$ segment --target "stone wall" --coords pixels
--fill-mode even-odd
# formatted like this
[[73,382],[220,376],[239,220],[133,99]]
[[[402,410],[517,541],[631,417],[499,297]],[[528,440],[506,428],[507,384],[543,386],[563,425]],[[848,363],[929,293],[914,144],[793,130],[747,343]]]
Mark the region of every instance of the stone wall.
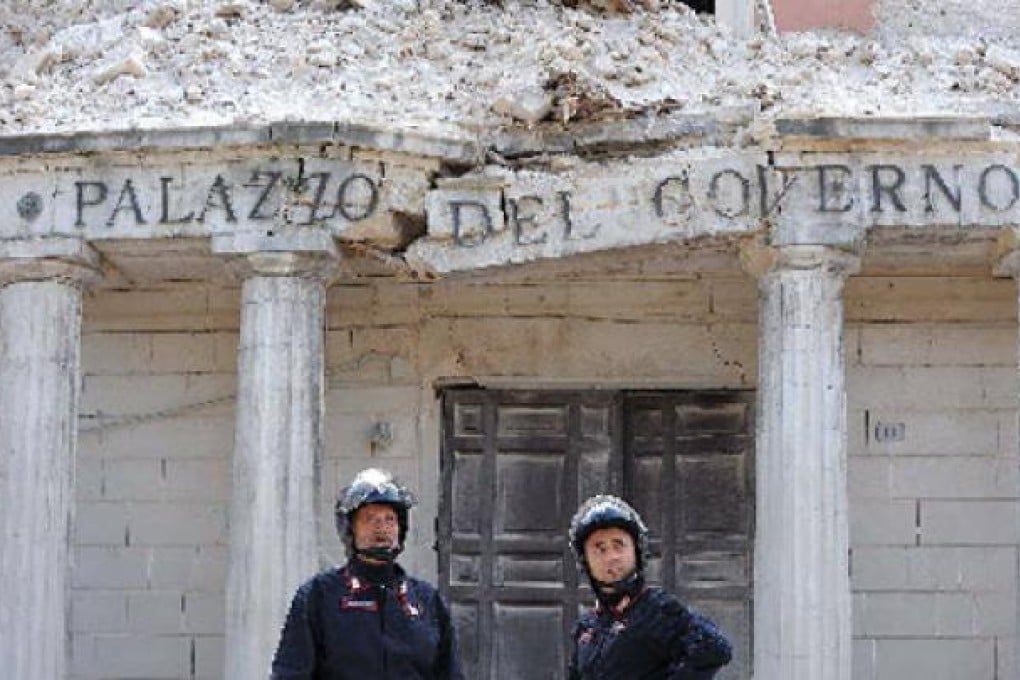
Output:
[[854,678],[873,680],[913,677],[957,679],[1017,677],[1018,490],[1015,286],[1012,280],[902,278],[898,279],[851,279],[847,289],[849,466],[855,651]]
[[[857,278],[849,279],[846,302],[856,679],[997,677],[1012,677],[1017,611],[1017,480],[1015,283],[981,278]],[[182,284],[171,289],[93,292],[86,300],[72,625],[74,679],[221,677],[223,606],[239,291]],[[533,386],[753,387],[756,381],[757,303],[753,281],[737,274],[684,277],[551,277],[547,283],[448,281],[427,285],[389,282],[335,285],[330,291],[327,313],[327,424],[320,499],[322,565],[343,559],[329,518],[336,489],[369,463],[388,466],[418,490],[421,500],[404,562],[412,571],[435,578],[432,518],[437,512],[439,425],[436,379],[474,376],[489,384]]]
[[73,557],[71,629],[72,651],[71,673],[73,678],[218,678],[222,676],[227,528],[238,317],[237,292],[183,285],[173,290],[102,292],[86,297],[83,337],[83,386],[76,474],[77,524]]

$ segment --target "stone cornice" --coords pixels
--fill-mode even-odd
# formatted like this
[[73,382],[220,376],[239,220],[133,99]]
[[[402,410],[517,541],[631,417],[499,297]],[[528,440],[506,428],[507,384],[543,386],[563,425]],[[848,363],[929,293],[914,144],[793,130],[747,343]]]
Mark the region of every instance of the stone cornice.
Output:
[[347,122],[275,122],[262,125],[218,126],[204,126],[158,129],[96,131],[67,133],[0,136],[0,157],[51,154],[71,155],[137,151],[164,152],[273,145],[326,144],[347,146],[433,158],[460,163],[475,163],[481,155],[476,136],[469,134],[437,133],[411,128],[405,129]]
[[930,142],[934,140],[989,141],[992,137],[992,121],[986,117],[924,116],[908,117],[851,117],[819,116],[818,117],[780,118],[775,121],[776,132],[781,137],[792,138],[882,140],[905,141],[913,140]]
[[669,113],[624,119],[562,125],[551,123],[528,127],[448,128],[433,130],[413,126],[401,127],[346,121],[285,121],[251,124],[0,135],[0,158],[44,154],[72,155],[138,151],[161,152],[274,145],[336,145],[439,159],[451,163],[474,164],[482,162],[488,149],[508,157],[542,154],[576,154],[595,149],[611,153],[615,147],[626,153],[634,146],[696,140],[717,144],[729,141],[720,137],[725,131],[750,126],[773,130],[777,138],[878,141],[991,140],[996,125],[1017,125],[1016,113],[996,116],[951,116],[873,117],[828,116],[768,118],[748,106],[690,113]]

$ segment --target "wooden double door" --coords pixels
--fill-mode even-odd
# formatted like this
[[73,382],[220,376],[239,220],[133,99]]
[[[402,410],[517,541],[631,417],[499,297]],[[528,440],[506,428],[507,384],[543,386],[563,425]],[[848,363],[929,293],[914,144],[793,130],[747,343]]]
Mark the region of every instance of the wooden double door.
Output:
[[597,493],[616,493],[631,502],[641,513],[651,531],[650,578],[718,621],[734,644],[735,660],[719,677],[733,680],[750,677],[754,443],[753,391],[737,390],[659,391],[529,391],[472,389],[447,389],[442,396],[442,490],[438,528],[440,587],[451,605],[459,636],[466,677],[479,680],[557,680],[563,677],[569,654],[568,637],[578,613],[593,601],[585,579],[579,574],[566,535],[570,519],[581,501]]

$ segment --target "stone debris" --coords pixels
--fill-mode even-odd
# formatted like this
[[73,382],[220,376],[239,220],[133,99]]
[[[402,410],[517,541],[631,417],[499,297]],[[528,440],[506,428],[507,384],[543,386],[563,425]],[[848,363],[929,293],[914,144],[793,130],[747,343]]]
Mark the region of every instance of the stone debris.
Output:
[[199,85],[191,84],[186,87],[184,91],[184,100],[189,103],[194,104],[202,101],[204,93]]
[[224,2],[215,8],[215,16],[230,19],[238,19],[243,17],[247,6],[247,2],[243,0],[234,2]]
[[493,103],[492,108],[495,112],[509,116],[517,120],[529,123],[536,123],[544,119],[552,112],[553,104],[552,96],[546,91],[536,88],[530,88],[518,92],[501,96]]
[[1005,75],[1009,78],[1014,81],[1020,80],[1020,51],[1013,50],[1004,48],[998,45],[990,45],[985,54],[985,59],[986,63],[997,71]]
[[139,46],[129,46],[126,50],[105,60],[98,65],[93,72],[91,78],[96,85],[103,85],[122,75],[129,75],[139,79],[147,76],[147,70],[144,61],[144,54]]
[[[982,34],[954,33],[944,10],[926,24],[922,5],[916,0],[879,0],[880,28],[868,37],[832,31],[740,37],[675,0],[140,0],[89,0],[78,3],[54,3],[50,0],[7,0],[0,9],[0,134],[264,122],[279,120],[340,120],[419,128],[556,125],[643,115],[664,109],[703,112],[751,105],[767,115],[827,115],[966,114],[1020,107],[1020,20],[1001,19]],[[998,11],[991,0],[954,1],[953,10],[968,18]]]
[[23,83],[16,86],[13,91],[14,98],[17,100],[25,100],[29,99],[34,95],[36,88],[34,85],[26,84]]
[[149,28],[156,29],[164,29],[177,19],[179,15],[183,12],[183,7],[180,3],[164,2],[156,5],[151,8],[147,14],[144,21],[144,25]]

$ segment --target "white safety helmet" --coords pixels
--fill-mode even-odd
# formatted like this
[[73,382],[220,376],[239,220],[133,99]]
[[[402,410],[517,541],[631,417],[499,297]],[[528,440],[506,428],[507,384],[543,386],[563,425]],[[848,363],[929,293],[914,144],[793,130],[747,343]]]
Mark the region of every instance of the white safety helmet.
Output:
[[[409,511],[416,503],[416,499],[410,491],[398,483],[390,472],[376,468],[369,468],[358,473],[350,485],[342,490],[335,506],[335,520],[338,533],[349,558],[359,552],[354,544],[353,529],[354,514],[363,506],[370,504],[383,504],[392,507],[396,513],[399,527],[398,546],[390,551],[389,555],[373,554],[372,557],[393,559],[403,550],[409,526]],[[372,549],[367,552],[378,553],[378,549]]]

